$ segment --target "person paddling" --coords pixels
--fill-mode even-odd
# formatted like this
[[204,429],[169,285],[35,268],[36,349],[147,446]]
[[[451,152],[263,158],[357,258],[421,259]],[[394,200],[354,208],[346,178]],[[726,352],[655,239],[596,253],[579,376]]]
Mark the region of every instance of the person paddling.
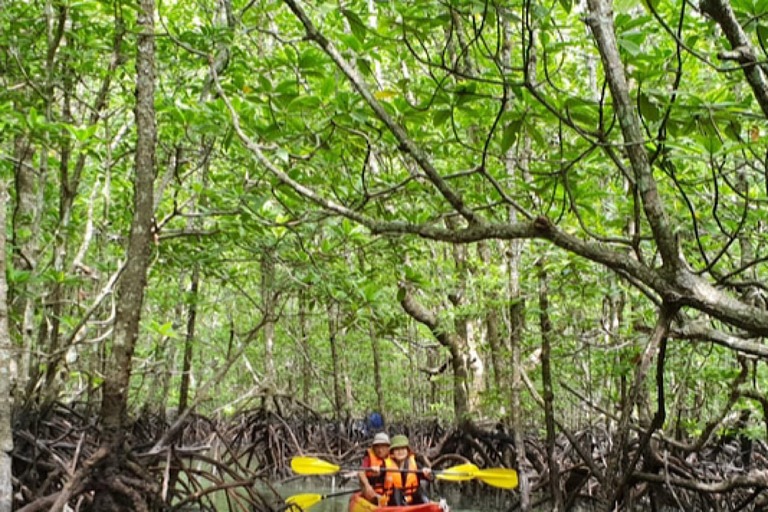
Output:
[[388,469],[385,479],[384,489],[386,493],[386,504],[390,505],[399,506],[429,503],[428,497],[420,487],[421,479],[433,480],[433,475],[430,468],[426,467],[417,472],[419,469],[407,437],[403,435],[397,435],[392,438],[390,446],[390,457],[385,461]]
[[384,432],[379,432],[374,436],[371,448],[368,449],[362,464],[362,468],[371,468],[358,472],[358,478],[361,483],[363,497],[375,504],[379,504],[380,500],[383,500],[385,495],[385,472],[381,470],[387,466],[387,460],[389,456],[390,442],[389,436]]

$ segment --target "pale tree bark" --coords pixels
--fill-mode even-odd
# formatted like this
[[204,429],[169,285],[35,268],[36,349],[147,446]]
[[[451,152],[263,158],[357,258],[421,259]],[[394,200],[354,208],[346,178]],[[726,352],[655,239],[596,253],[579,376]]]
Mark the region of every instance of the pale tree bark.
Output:
[[136,96],[135,115],[137,131],[133,206],[133,217],[127,251],[127,261],[125,271],[117,287],[117,306],[112,349],[106,368],[101,414],[104,433],[102,445],[116,449],[121,445],[125,435],[125,420],[131,372],[132,359],[139,333],[139,325],[147,277],[147,272],[153,239],[153,203],[157,131],[154,104],[155,75],[154,62],[155,51],[154,30],[155,0],[141,0],[137,21],[139,29],[136,68]]
[[12,465],[13,435],[11,422],[12,416],[11,381],[11,367],[12,343],[9,329],[8,306],[8,287],[6,277],[6,211],[8,200],[7,185],[4,180],[0,180],[0,226],[3,230],[0,234],[0,512],[12,512]]
[[[485,320],[486,339],[490,350],[490,360],[493,371],[493,382],[495,389],[503,390],[504,374],[502,367],[502,348],[499,310],[495,303],[498,299],[498,295],[495,291],[491,293],[490,298],[494,304],[487,308]],[[492,264],[492,259],[490,247],[487,242],[480,242],[478,245],[478,255],[484,267],[487,267]]]
[[[14,169],[16,200],[12,216],[12,266],[18,271],[34,272],[37,265],[38,250],[37,246],[40,229],[39,211],[44,205],[38,200],[43,197],[35,191],[45,185],[38,181],[33,164],[34,150],[28,138],[16,137],[14,144]],[[34,295],[27,288],[32,285],[22,284],[9,292],[13,295],[11,306],[14,312],[14,316],[21,319],[19,329],[22,342],[17,371],[19,396],[25,392],[31,372],[31,355],[34,344],[34,321],[36,306]]]
[[549,313],[549,283],[546,268],[546,256],[541,256],[537,263],[539,270],[539,315],[542,344],[541,358],[542,372],[542,380],[545,420],[547,461],[549,469],[549,489],[553,505],[552,512],[564,512],[562,493],[560,491],[560,467],[555,453],[556,445],[556,424],[554,410],[554,396],[552,378],[551,358],[552,326]]
[[516,459],[519,475],[519,487],[521,498],[520,508],[525,512],[530,509],[530,491],[526,471],[528,466],[524,441],[524,429],[522,403],[521,397],[524,385],[522,377],[522,345],[524,326],[524,315],[525,307],[520,288],[520,274],[519,269],[521,253],[520,241],[511,242],[508,252],[508,292],[509,306],[511,366],[511,419],[515,445]]
[[[44,205],[44,192],[48,177],[49,135],[46,130],[40,147],[39,172],[32,167],[32,148],[25,139],[16,139],[24,145],[24,151],[17,156],[16,173],[17,204],[14,213],[14,268],[35,272],[38,266],[38,242]],[[44,115],[47,123],[53,122],[54,78],[58,52],[62,41],[66,19],[66,10],[63,5],[55,13],[52,0],[47,0],[44,9],[46,40],[46,50],[43,82],[41,87],[44,104]],[[23,381],[29,376],[32,380],[27,391],[31,392],[39,375],[39,365],[37,359],[33,362],[30,356],[34,347],[34,323],[38,305],[35,302],[34,293],[27,293],[28,298],[22,299],[14,308],[18,316],[22,316],[23,359],[21,372]],[[47,332],[44,327],[48,323],[42,318],[38,340],[44,341]],[[24,289],[14,294],[24,296]]]
[[[522,256],[522,240],[511,240],[506,250],[507,262],[507,298],[509,302],[509,340],[511,371],[510,402],[510,412],[515,448],[516,464],[519,475],[520,509],[524,512],[530,510],[530,489],[527,474],[528,465],[524,440],[524,428],[521,398],[524,389],[522,359],[522,343],[525,314],[525,305],[521,290],[520,268]],[[504,24],[503,36],[502,59],[505,66],[512,68],[512,25],[511,21]],[[505,156],[504,161],[507,174],[512,178],[518,173],[513,146]],[[515,225],[518,221],[518,212],[514,207],[508,207],[508,224]],[[532,68],[535,78],[535,56],[532,56],[528,66]],[[520,167],[525,169],[527,154],[524,154]],[[525,143],[523,152],[527,153],[527,147]],[[507,89],[506,94],[511,95],[512,91]]]
[[[468,407],[468,412],[473,415],[478,411],[480,397],[484,387],[484,379],[485,367],[477,349],[478,339],[478,322],[469,315],[459,311],[454,316],[454,328],[461,341],[462,358],[467,369],[469,379],[467,383]],[[449,298],[454,307],[460,309],[468,304],[467,291],[467,283],[470,272],[469,253],[467,245],[453,244],[452,250],[457,278],[457,287],[450,293]],[[455,218],[448,218],[447,222],[454,230],[457,226]]]

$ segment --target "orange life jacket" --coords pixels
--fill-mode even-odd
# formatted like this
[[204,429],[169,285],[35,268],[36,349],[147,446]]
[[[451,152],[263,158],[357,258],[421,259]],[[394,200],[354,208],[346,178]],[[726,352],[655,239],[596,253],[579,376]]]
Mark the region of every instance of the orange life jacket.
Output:
[[[383,495],[385,491],[385,480],[386,474],[383,470],[376,474],[368,470],[366,473],[368,480],[374,491],[378,494]],[[370,465],[369,467],[378,467],[381,469],[387,467],[387,459],[382,459],[377,456],[371,447],[367,451],[368,458]]]
[[[413,496],[419,490],[419,479],[416,472],[405,473],[406,477],[403,483],[402,474],[396,462],[390,458],[386,460],[387,468],[394,471],[386,471],[385,489],[387,503],[391,498],[395,489],[402,489],[405,500],[407,504],[411,504],[413,500]],[[411,470],[417,470],[418,468],[414,456],[410,455],[406,461],[404,469]]]

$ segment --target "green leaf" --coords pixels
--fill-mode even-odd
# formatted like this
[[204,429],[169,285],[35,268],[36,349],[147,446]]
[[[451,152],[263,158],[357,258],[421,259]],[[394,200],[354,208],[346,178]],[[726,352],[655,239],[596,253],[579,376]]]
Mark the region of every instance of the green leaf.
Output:
[[329,97],[333,93],[336,88],[336,78],[334,74],[330,74],[321,82],[320,87],[320,94],[324,97]]
[[631,56],[635,57],[639,55],[642,50],[638,44],[628,39],[624,38],[619,38],[618,41],[619,46],[629,53]]
[[741,124],[737,121],[732,120],[725,126],[724,132],[728,137],[735,141],[740,141],[741,128]]
[[639,99],[639,108],[641,115],[647,120],[652,121],[658,121],[661,119],[662,113],[661,109],[654,103],[648,95],[641,93]]
[[364,42],[368,29],[358,15],[354,12],[348,9],[342,9],[341,12],[346,17],[349,22],[350,28],[352,32],[355,36],[360,42]]
[[538,146],[542,148],[547,147],[547,143],[543,135],[539,129],[532,123],[526,123],[526,133],[532,137]]
[[768,27],[759,23],[756,30],[761,45],[764,49],[768,43]]
[[315,96],[307,95],[302,95],[304,96],[299,96],[290,101],[286,108],[293,111],[300,110],[313,110],[320,106],[321,102],[320,99]]
[[501,143],[501,149],[502,153],[506,153],[515,143],[520,132],[522,125],[522,120],[519,119],[511,121],[504,130]]
[[570,14],[572,6],[572,1],[570,0],[559,0],[560,5],[561,5],[566,12]]
[[169,337],[176,337],[176,333],[173,329],[172,322],[168,322],[159,326],[158,331],[161,335]]
[[441,109],[433,112],[433,122],[436,127],[438,127],[445,123],[451,116],[451,109]]

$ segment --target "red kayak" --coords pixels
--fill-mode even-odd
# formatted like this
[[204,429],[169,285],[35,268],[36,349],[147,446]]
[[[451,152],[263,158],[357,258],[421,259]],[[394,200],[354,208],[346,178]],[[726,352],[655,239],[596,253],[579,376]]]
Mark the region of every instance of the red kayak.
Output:
[[423,504],[404,506],[380,506],[373,504],[362,497],[361,493],[356,493],[350,498],[349,507],[349,512],[448,512],[447,506],[445,510],[438,503],[434,502]]

